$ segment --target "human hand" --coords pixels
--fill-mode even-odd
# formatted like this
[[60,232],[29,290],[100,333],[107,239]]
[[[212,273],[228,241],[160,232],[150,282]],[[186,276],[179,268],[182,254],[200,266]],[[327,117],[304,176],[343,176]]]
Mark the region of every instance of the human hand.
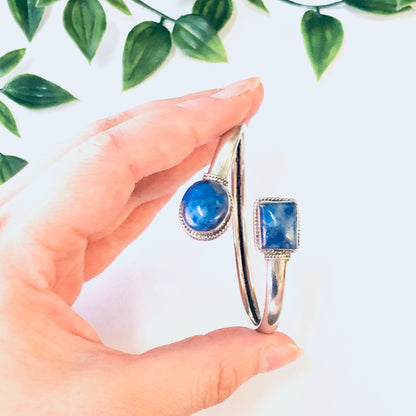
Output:
[[229,129],[250,119],[257,110],[262,99],[263,89],[257,78],[252,78],[222,89],[193,94],[175,99],[152,102],[98,122],[85,134],[71,142],[69,150],[42,172],[36,172],[29,166],[0,189],[0,415],[5,416],[81,416],[186,415],[221,402],[242,383],[259,372],[269,371],[291,362],[301,354],[292,339],[281,333],[266,335],[244,328],[228,328],[155,349],[140,355],[127,354],[105,347],[92,327],[73,311],[71,306],[80,293],[83,283],[105,269],[127,245],[141,233],[178,188],[211,160],[218,138]]

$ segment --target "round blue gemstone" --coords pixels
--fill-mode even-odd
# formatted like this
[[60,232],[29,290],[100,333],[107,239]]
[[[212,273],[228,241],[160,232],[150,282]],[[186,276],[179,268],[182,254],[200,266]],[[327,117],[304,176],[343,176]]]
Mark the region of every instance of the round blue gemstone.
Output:
[[227,215],[229,208],[229,200],[227,190],[218,182],[210,180],[203,180],[195,183],[186,191],[181,204],[182,213],[185,223],[192,229],[196,231],[208,232],[213,230],[218,227]]

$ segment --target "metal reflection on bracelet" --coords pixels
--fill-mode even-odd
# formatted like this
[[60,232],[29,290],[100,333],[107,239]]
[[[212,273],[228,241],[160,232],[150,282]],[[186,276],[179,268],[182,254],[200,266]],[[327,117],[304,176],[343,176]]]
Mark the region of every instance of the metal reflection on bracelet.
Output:
[[[251,278],[252,274],[249,259],[245,214],[245,184],[244,145],[245,125],[240,125],[228,131],[221,137],[209,169],[202,179],[189,187],[182,199],[179,212],[180,222],[187,233],[193,238],[199,240],[213,240],[225,232],[232,221],[233,227],[235,256],[241,296],[246,313],[259,332],[272,333],[277,328],[282,306],[287,261],[292,253],[299,248],[299,222],[297,202],[293,199],[270,197],[256,200],[254,210],[254,222],[255,242],[256,248],[264,254],[267,266],[266,279],[266,294],[264,308],[261,314]],[[231,169],[231,191],[228,190],[228,176]]]

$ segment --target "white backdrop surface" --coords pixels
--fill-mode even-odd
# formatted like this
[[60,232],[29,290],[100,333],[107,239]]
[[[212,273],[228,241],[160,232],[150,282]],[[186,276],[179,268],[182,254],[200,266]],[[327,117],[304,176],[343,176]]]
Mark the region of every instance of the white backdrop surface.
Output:
[[[142,102],[220,86],[248,76],[260,75],[265,87],[265,99],[259,112],[249,126],[247,145],[247,182],[249,203],[259,196],[295,197],[301,206],[301,248],[289,262],[284,309],[280,329],[292,336],[305,351],[304,357],[284,369],[250,380],[223,404],[200,413],[207,416],[248,415],[322,416],[371,415],[416,415],[414,397],[415,350],[415,219],[416,11],[396,17],[375,17],[342,6],[325,11],[344,22],[345,40],[340,54],[320,82],[316,82],[304,48],[299,28],[303,10],[272,0],[266,2],[272,14],[262,13],[243,0],[235,0],[236,13],[221,35],[229,56],[228,64],[209,64],[191,60],[175,50],[164,68],[141,85],[121,95],[121,58],[124,41],[130,29],[140,21],[157,17],[129,1],[134,16],[126,17],[103,1],[108,18],[108,29],[91,67],[63,30],[61,22],[64,2],[59,2],[49,9],[43,24],[30,45],[14,22],[4,0],[0,2],[0,55],[15,48],[28,47],[23,63],[0,83],[23,71],[38,74],[65,87],[82,101],[53,109],[34,112],[20,107],[3,97],[17,119],[23,139],[17,139],[1,127],[0,151],[33,160],[42,159],[89,123]],[[107,345],[136,354],[148,349],[221,327],[247,325],[239,297],[230,232],[212,243],[197,242],[184,235],[176,215],[185,185],[143,234],[99,277],[86,284],[74,308],[92,324]],[[190,12],[193,1],[186,0],[148,2],[174,17]],[[260,288],[263,280],[262,258],[256,257]]]

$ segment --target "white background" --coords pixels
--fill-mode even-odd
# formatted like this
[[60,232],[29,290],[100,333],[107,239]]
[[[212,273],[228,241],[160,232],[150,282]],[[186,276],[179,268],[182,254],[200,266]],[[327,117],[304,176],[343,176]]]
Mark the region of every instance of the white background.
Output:
[[[280,329],[292,336],[305,351],[303,359],[273,374],[261,375],[245,384],[235,395],[220,406],[201,412],[207,416],[240,415],[330,416],[359,415],[414,415],[415,329],[415,200],[416,11],[396,17],[376,17],[343,6],[324,11],[342,20],[346,37],[340,54],[318,84],[306,56],[299,28],[303,10],[274,0],[265,1],[271,12],[270,17],[242,0],[235,0],[235,15],[221,34],[229,56],[229,64],[209,64],[191,60],[175,50],[165,67],[142,85],[121,95],[121,58],[124,41],[130,29],[141,20],[158,18],[129,1],[134,16],[126,17],[103,1],[108,17],[108,29],[91,67],[63,30],[61,22],[64,3],[60,2],[49,8],[41,27],[30,46],[8,11],[6,0],[0,1],[0,54],[27,45],[28,51],[21,65],[0,83],[19,73],[32,72],[60,84],[82,100],[50,111],[29,111],[2,97],[17,119],[23,139],[19,140],[0,127],[0,151],[33,160],[43,157],[95,119],[155,98],[179,96],[192,91],[221,86],[244,77],[260,75],[265,87],[265,99],[248,132],[247,167],[249,201],[259,196],[295,197],[300,205],[302,246],[289,263],[284,310]],[[106,344],[136,354],[160,345],[225,326],[248,325],[240,301],[234,267],[231,232],[211,243],[197,242],[187,237],[180,227],[176,214],[185,185],[145,232],[102,275],[86,285],[74,308],[94,326]],[[192,0],[148,1],[174,17],[190,12]],[[256,259],[261,284],[263,273],[261,257]]]

